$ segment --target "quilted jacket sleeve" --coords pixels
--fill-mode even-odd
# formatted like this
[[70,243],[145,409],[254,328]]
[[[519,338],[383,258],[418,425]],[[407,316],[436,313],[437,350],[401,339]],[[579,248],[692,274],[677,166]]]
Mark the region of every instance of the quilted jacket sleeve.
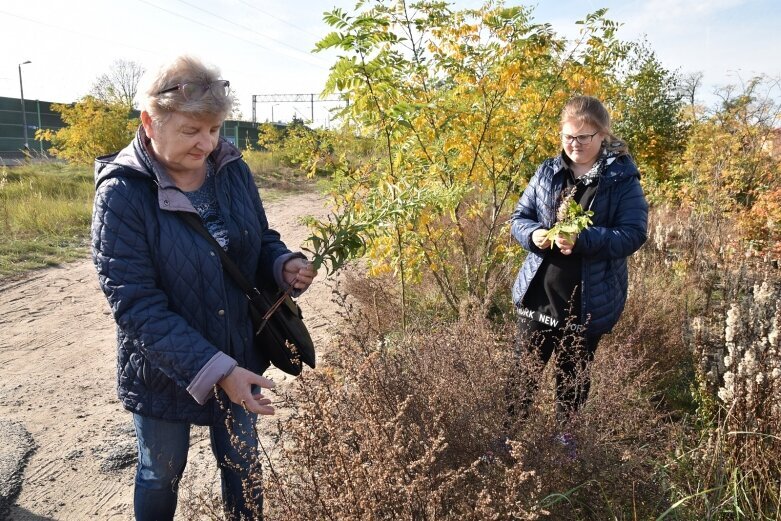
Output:
[[634,176],[618,184],[614,196],[616,208],[611,221],[607,226],[591,226],[579,234],[573,251],[596,260],[601,260],[628,257],[640,248],[647,239],[648,205],[638,178]]
[[540,222],[540,218],[538,214],[538,202],[540,198],[538,191],[543,189],[540,185],[540,181],[545,164],[543,164],[532,177],[519,200],[511,217],[511,232],[513,236],[520,244],[525,249],[531,252],[540,253],[543,251],[535,245],[532,240],[532,234],[535,230],[545,228]]
[[[179,315],[170,310],[167,296],[156,283],[157,275],[146,231],[149,219],[144,218],[145,206],[141,193],[141,184],[122,178],[113,178],[102,183],[97,190],[94,205],[92,235],[93,259],[98,272],[100,285],[107,298],[118,326],[118,334],[125,336],[153,367],[161,371],[183,388],[189,388],[205,368],[229,372],[235,365],[235,361],[220,351],[195,330]],[[206,397],[193,395],[200,404]]]

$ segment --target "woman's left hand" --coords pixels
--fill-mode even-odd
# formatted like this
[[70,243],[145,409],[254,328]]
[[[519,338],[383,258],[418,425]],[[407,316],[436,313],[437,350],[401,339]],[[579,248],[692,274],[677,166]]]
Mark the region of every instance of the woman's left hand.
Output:
[[294,289],[302,291],[308,288],[317,274],[317,270],[314,269],[312,263],[305,259],[298,257],[294,257],[285,262],[283,266],[283,277],[286,283],[293,286]]
[[570,255],[575,244],[576,237],[569,238],[561,235],[557,235],[555,242],[556,246],[560,249],[561,253],[565,255]]

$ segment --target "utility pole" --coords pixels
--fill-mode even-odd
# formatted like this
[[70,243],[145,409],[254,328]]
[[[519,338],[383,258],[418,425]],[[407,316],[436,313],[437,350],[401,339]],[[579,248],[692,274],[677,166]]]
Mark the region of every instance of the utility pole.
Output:
[[22,115],[23,127],[24,145],[25,153],[29,153],[29,148],[27,130],[26,114],[24,97],[23,90],[22,71],[21,66],[32,62],[28,60],[18,64],[20,88],[20,95]]

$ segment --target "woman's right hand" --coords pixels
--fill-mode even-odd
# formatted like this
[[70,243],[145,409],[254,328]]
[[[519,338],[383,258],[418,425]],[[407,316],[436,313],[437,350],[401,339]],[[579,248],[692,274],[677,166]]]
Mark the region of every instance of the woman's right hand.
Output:
[[246,408],[250,412],[263,415],[274,415],[274,409],[271,405],[271,399],[264,396],[262,393],[252,394],[252,386],[256,385],[261,388],[270,389],[275,386],[273,381],[243,368],[236,366],[231,373],[217,383],[225,392],[231,401]]
[[532,241],[538,248],[543,249],[547,249],[551,247],[551,243],[546,237],[546,235],[549,230],[543,228],[539,228],[532,233]]

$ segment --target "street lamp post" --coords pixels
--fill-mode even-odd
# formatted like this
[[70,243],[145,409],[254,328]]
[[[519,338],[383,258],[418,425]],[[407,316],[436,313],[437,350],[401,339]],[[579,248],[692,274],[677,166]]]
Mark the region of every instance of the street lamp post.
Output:
[[26,116],[25,104],[23,91],[22,72],[21,66],[32,62],[28,60],[23,62],[18,65],[19,76],[20,86],[20,94],[22,114],[23,127],[24,143],[25,152],[29,151]]

